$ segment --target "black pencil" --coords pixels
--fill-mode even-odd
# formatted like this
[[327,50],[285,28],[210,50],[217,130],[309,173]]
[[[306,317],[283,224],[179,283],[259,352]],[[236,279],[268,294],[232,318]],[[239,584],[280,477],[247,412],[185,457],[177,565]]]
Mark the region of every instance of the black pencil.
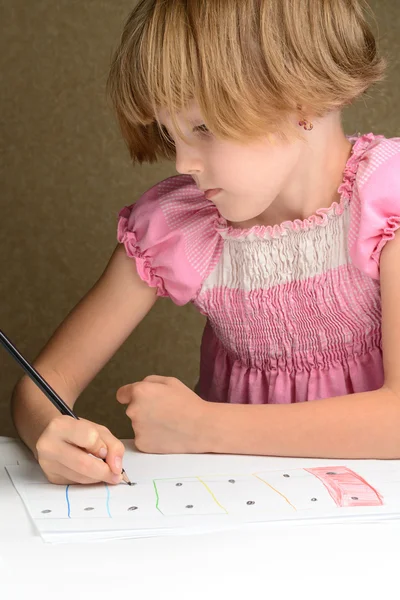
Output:
[[[22,367],[25,372],[60,412],[61,414],[70,416],[79,421],[79,418],[44,379],[38,372],[22,355],[5,334],[0,329],[0,342],[9,353],[18,363]],[[128,485],[132,485],[124,469],[122,471],[123,479]],[[101,459],[105,462],[107,460]]]

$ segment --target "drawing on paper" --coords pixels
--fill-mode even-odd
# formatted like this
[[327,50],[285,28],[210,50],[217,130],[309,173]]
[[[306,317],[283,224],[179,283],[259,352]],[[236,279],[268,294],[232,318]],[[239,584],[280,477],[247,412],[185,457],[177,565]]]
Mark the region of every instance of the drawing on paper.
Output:
[[[376,507],[385,504],[382,495],[363,478],[354,471],[344,466],[330,467],[300,468],[283,471],[266,471],[242,475],[217,475],[161,479],[138,482],[132,487],[122,485],[111,487],[105,484],[86,487],[71,485],[65,486],[65,501],[60,503],[60,487],[41,483],[42,492],[33,493],[33,485],[31,500],[34,516],[41,519],[114,518],[128,517],[135,520],[147,516],[153,516],[155,512],[165,517],[230,515],[236,517],[259,516],[275,512],[286,513],[312,512],[347,507]],[[48,489],[48,494],[43,493],[44,484]]]
[[362,506],[366,507],[383,505],[383,498],[378,491],[366,482],[363,478],[353,471],[345,467],[336,467],[327,469],[318,467],[305,470],[310,473],[322,481],[337,506],[342,507],[349,507]]

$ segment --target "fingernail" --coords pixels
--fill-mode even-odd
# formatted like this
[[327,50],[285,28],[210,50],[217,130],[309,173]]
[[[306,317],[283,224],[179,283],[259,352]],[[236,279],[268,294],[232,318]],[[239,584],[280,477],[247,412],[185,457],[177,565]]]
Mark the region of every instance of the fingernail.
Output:
[[122,461],[120,457],[116,457],[114,463],[115,461],[115,466],[117,469],[121,469],[122,467]]
[[99,456],[102,458],[106,458],[107,454],[107,449],[105,448],[101,448],[99,451]]

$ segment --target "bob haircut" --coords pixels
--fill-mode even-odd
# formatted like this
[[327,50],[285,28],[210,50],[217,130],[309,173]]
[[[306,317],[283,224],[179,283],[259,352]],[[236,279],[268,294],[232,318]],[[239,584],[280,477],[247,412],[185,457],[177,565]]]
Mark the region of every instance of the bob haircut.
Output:
[[222,138],[245,142],[270,134],[290,134],[290,114],[303,110],[306,117],[319,117],[350,104],[384,76],[385,62],[379,55],[374,35],[367,21],[368,4],[363,0],[140,0],[129,16],[113,59],[108,80],[108,90],[117,114],[122,133],[134,162],[154,162],[161,158],[174,159],[176,151],[158,120],[157,113],[162,108],[167,110],[179,134],[183,135],[176,122],[176,115],[185,109],[193,99],[198,103],[206,124],[213,134]]

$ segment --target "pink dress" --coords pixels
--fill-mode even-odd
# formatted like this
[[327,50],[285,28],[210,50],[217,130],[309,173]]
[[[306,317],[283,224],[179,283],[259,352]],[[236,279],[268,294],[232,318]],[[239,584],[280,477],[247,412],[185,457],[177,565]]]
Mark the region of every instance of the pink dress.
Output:
[[270,227],[257,226],[244,230],[229,227],[216,208],[198,189],[190,175],[172,177],[154,186],[133,205],[121,210],[118,229],[118,240],[125,245],[127,254],[135,260],[139,276],[157,290],[158,296],[168,296],[179,306],[191,301],[207,318],[201,349],[200,377],[197,392],[208,401],[238,403],[295,403],[378,389],[383,383],[379,265],[381,251],[400,226],[400,138],[390,139],[370,134],[353,140],[353,150],[345,170],[340,201],[308,218]]

